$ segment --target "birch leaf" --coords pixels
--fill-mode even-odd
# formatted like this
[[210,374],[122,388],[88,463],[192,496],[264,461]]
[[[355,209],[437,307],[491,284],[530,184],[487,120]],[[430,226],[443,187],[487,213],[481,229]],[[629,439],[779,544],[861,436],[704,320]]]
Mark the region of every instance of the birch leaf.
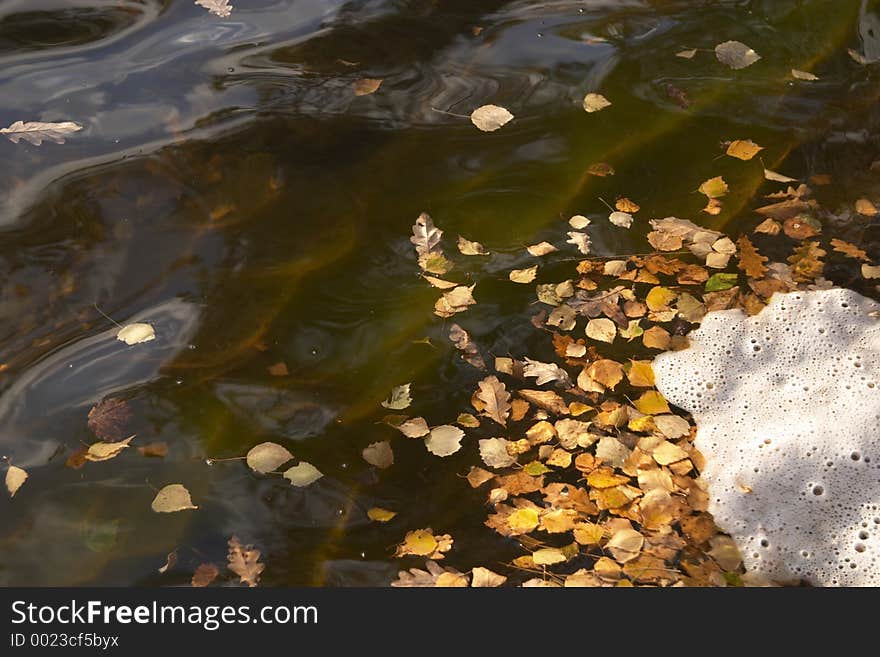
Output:
[[789,177],[774,171],[766,169],[764,169],[764,175],[765,179],[776,182],[787,183],[797,182],[797,179]]
[[490,438],[478,440],[480,454],[483,461],[488,467],[497,468],[503,468],[511,466],[516,462],[516,458],[509,453],[507,449],[508,441],[503,438]]
[[441,425],[433,428],[425,439],[425,445],[428,451],[433,454],[442,457],[448,456],[457,452],[461,447],[461,441],[465,434],[461,429],[451,425]]
[[558,250],[557,248],[548,242],[544,241],[537,244],[533,245],[527,247],[527,251],[532,255],[537,257],[549,254]]
[[0,128],[0,134],[6,134],[10,140],[16,143],[23,139],[34,145],[39,146],[44,139],[60,144],[65,143],[65,136],[82,129],[81,125],[70,121],[54,123],[40,122],[24,122],[19,120],[13,123],[7,128]]
[[644,538],[640,533],[632,529],[621,529],[614,534],[610,540],[606,543],[605,547],[619,563],[624,563],[637,557],[644,544]]
[[230,4],[230,0],[195,0],[195,4],[203,7],[216,16],[223,18],[229,17],[234,7]]
[[719,198],[725,196],[729,190],[728,186],[721,176],[719,176],[707,180],[702,183],[699,188],[699,191],[711,199]]
[[397,427],[407,438],[419,438],[427,435],[430,430],[424,418],[420,417],[416,417],[402,423]]
[[9,465],[6,475],[5,482],[8,491],[11,497],[14,497],[16,493],[26,481],[29,475],[24,469],[13,465]]
[[257,445],[250,449],[246,456],[246,462],[249,467],[256,472],[263,474],[274,471],[280,466],[294,458],[293,456],[285,447],[273,442],[265,442]]
[[381,441],[370,444],[362,450],[362,456],[366,462],[378,468],[383,469],[390,467],[394,462],[394,455],[389,441]]
[[479,382],[479,389],[476,394],[477,398],[482,401],[485,407],[483,413],[487,416],[503,426],[506,426],[506,422],[511,409],[510,396],[504,385],[495,375],[486,378]]
[[722,63],[735,70],[746,68],[762,58],[751,48],[745,44],[738,41],[728,41],[718,44],[715,48],[716,57]]
[[116,457],[126,448],[135,436],[133,435],[119,442],[111,443],[101,442],[90,445],[85,455],[86,460],[94,462],[106,461]]
[[796,69],[791,69],[791,74],[795,79],[807,81],[814,81],[819,80],[818,76],[808,72]]
[[455,287],[459,284],[454,282],[427,275],[423,275],[423,278],[430,283],[433,287],[444,290],[450,289]]
[[729,144],[726,153],[729,156],[745,161],[751,160],[763,148],[750,140],[735,140]]
[[315,466],[302,460],[299,464],[288,469],[283,476],[291,482],[291,484],[297,487],[306,487],[323,477],[323,473],[318,470]]
[[588,338],[607,343],[612,343],[616,336],[617,328],[612,320],[605,318],[600,318],[596,319],[591,319],[588,323],[586,329],[586,334]]
[[587,227],[591,223],[589,218],[582,215],[573,215],[569,220],[569,225],[577,230],[581,230]]
[[515,117],[505,108],[491,104],[482,106],[473,111],[471,115],[471,120],[474,125],[482,131],[489,132],[497,130]]
[[477,302],[472,296],[472,292],[476,284],[469,287],[459,286],[448,292],[444,293],[440,299],[435,303],[434,312],[435,315],[445,318],[466,310],[468,306],[473,305]]
[[586,112],[591,113],[597,112],[611,106],[611,102],[606,99],[603,95],[595,93],[587,93],[583,100],[583,107]]
[[124,342],[128,345],[132,345],[150,341],[156,338],[155,332],[152,326],[147,323],[135,323],[123,327],[116,334],[117,339]]
[[507,578],[483,567],[477,567],[472,570],[472,576],[471,587],[497,587],[503,585]]
[[167,513],[176,512],[184,510],[193,510],[199,508],[192,503],[189,491],[182,484],[171,484],[164,487],[158,492],[153,501],[151,507],[154,512],[161,513]]
[[411,384],[407,383],[393,388],[388,399],[382,402],[381,405],[386,408],[393,410],[402,410],[408,407],[412,401],[410,394],[410,388]]

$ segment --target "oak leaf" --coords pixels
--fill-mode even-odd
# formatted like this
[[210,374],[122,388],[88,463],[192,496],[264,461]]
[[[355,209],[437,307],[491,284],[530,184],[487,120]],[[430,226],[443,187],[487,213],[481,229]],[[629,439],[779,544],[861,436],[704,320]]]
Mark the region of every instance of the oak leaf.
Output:
[[237,536],[233,534],[228,542],[227,567],[239,577],[240,583],[246,583],[251,587],[257,586],[262,572],[265,568],[265,564],[259,562],[261,553],[251,545],[243,546]]
[[479,382],[479,389],[475,396],[484,404],[483,414],[492,419],[503,426],[506,426],[506,422],[511,409],[510,400],[510,395],[503,383],[494,375],[486,378]]

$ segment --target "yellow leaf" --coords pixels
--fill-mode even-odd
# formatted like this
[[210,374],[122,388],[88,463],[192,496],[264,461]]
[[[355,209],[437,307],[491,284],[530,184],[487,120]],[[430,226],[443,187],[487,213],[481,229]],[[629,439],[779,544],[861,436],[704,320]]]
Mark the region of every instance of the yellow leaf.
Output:
[[725,196],[729,190],[728,186],[721,176],[719,176],[707,180],[702,183],[699,188],[699,191],[711,199]]
[[592,523],[586,522],[576,526],[573,533],[576,541],[582,545],[591,545],[598,544],[602,539],[604,535],[604,529],[600,525]]
[[119,455],[124,449],[128,447],[130,442],[135,436],[133,435],[119,442],[111,443],[101,442],[90,445],[85,455],[86,460],[96,462],[109,460]]
[[370,520],[381,522],[387,522],[394,518],[397,514],[397,512],[378,507],[374,507],[367,510],[367,515]]
[[670,409],[666,400],[661,393],[654,391],[649,391],[644,393],[639,399],[634,402],[635,407],[642,413],[649,415],[655,415],[659,414],[670,413]]
[[24,469],[13,465],[9,465],[6,476],[5,481],[7,489],[12,498],[25,482],[29,475]]
[[496,587],[502,585],[508,578],[483,567],[477,567],[472,570],[472,576],[471,587]]
[[553,565],[553,564],[565,562],[566,558],[562,551],[556,548],[542,548],[544,549],[539,549],[532,553],[532,558],[535,564],[540,565]]
[[487,132],[495,131],[513,119],[514,115],[505,108],[494,105],[484,105],[473,111],[470,118],[473,124],[482,131]]
[[630,384],[635,387],[653,387],[655,384],[655,375],[650,361],[630,360],[630,366],[626,373]]
[[616,200],[615,205],[616,210],[621,212],[632,213],[638,212],[640,210],[640,206],[636,203],[626,197],[622,197]]
[[610,540],[606,543],[605,547],[619,563],[625,563],[637,557],[644,544],[644,537],[638,532],[632,529],[622,529],[614,533]]
[[523,508],[513,512],[508,518],[508,525],[512,531],[519,534],[529,532],[535,529],[538,525],[539,521],[539,517],[537,512],[530,508]]
[[652,416],[648,415],[643,416],[638,418],[634,418],[629,421],[627,427],[634,432],[652,432],[656,427]]
[[600,111],[612,105],[611,102],[606,99],[603,95],[595,93],[587,93],[583,100],[583,107],[586,112],[591,113]]
[[652,454],[655,461],[661,465],[668,465],[684,459],[688,457],[688,453],[676,445],[668,441],[664,441],[653,449]]
[[168,513],[186,510],[193,510],[199,508],[192,503],[189,491],[182,484],[171,484],[164,487],[158,492],[151,505],[152,510],[159,513]]
[[591,364],[587,371],[589,378],[612,390],[623,379],[623,368],[622,364],[616,361],[608,359],[600,359]]
[[587,481],[590,486],[597,489],[611,488],[628,482],[630,478],[623,475],[615,474],[610,468],[604,467],[599,467],[587,476]]
[[661,311],[669,308],[669,304],[676,298],[676,293],[666,287],[656,286],[649,291],[645,300],[649,309],[653,311]]
[[438,548],[438,543],[432,532],[428,529],[421,529],[408,532],[405,537],[403,543],[400,547],[398,556],[402,556],[401,552],[404,550],[403,554],[411,554],[419,556],[425,556],[433,553]]
[[726,155],[746,161],[751,159],[763,148],[750,140],[736,140],[731,142],[726,151]]
[[512,270],[509,274],[509,278],[512,282],[524,284],[531,283],[535,278],[537,273],[538,267],[537,265],[524,269]]

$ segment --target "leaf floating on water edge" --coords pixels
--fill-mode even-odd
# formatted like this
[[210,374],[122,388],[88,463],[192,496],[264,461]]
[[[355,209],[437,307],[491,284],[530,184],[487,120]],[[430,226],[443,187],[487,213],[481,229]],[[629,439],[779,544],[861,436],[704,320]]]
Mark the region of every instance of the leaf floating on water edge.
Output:
[[254,549],[252,545],[243,546],[236,535],[232,535],[228,542],[227,567],[233,572],[240,577],[240,583],[246,583],[251,587],[257,586],[261,574],[265,568],[265,564],[258,562],[261,554],[259,550]]
[[219,574],[219,569],[214,563],[203,563],[197,567],[191,579],[191,586],[196,587],[205,587],[211,584]]
[[5,483],[11,498],[14,497],[16,493],[26,481],[29,475],[24,469],[10,464],[8,467],[5,479]]
[[509,112],[506,108],[490,104],[482,106],[473,111],[470,118],[473,124],[482,131],[489,132],[497,130],[514,118],[513,114]]
[[81,125],[70,121],[54,123],[42,122],[25,122],[18,120],[8,127],[0,129],[0,134],[6,134],[10,140],[16,143],[23,139],[36,146],[40,146],[43,140],[49,140],[59,144],[65,143],[65,136],[82,129]]
[[263,474],[274,471],[280,466],[294,458],[292,454],[284,447],[274,442],[264,442],[253,447],[246,455],[246,462],[249,467],[256,472]]
[[809,72],[804,71],[796,69],[791,69],[791,74],[795,79],[807,81],[814,81],[819,80],[819,77]]
[[230,0],[195,0],[195,4],[201,6],[206,9],[211,13],[222,18],[229,18],[234,7],[230,4]]
[[161,489],[155,497],[151,505],[152,510],[158,513],[170,513],[185,510],[193,510],[199,508],[195,505],[193,505],[189,491],[182,484],[169,484]]
[[433,428],[425,439],[425,445],[427,450],[434,455],[442,457],[448,456],[455,453],[461,449],[461,441],[465,434],[461,429],[451,425],[441,425]]
[[98,403],[89,410],[87,423],[90,430],[94,433],[96,437],[107,442],[117,440],[123,436],[125,426],[132,419],[132,412],[127,402],[123,400],[112,398],[107,398]]
[[728,66],[732,69],[737,70],[745,68],[760,60],[761,56],[757,54],[754,50],[745,44],[738,41],[729,41],[718,44],[715,48],[716,57],[722,63]]
[[407,383],[393,388],[388,399],[380,403],[384,407],[393,410],[402,410],[410,406],[412,399],[410,395],[410,389],[411,383]]
[[291,484],[297,487],[306,487],[323,477],[323,473],[310,463],[302,460],[299,464],[288,469],[283,476],[290,481]]
[[99,462],[109,460],[119,455],[124,449],[128,447],[130,442],[135,436],[133,435],[121,441],[113,443],[101,442],[90,445],[85,455],[86,461]]
[[603,95],[595,93],[587,93],[583,100],[583,107],[586,112],[591,113],[597,112],[611,106],[611,102],[606,99]]
[[379,89],[383,82],[383,79],[369,78],[357,79],[352,84],[352,86],[355,96],[361,96],[373,94]]
[[124,342],[128,345],[132,345],[150,341],[156,338],[154,329],[149,323],[134,323],[123,327],[116,334],[117,339]]
[[383,469],[390,467],[394,462],[394,455],[389,441],[381,441],[370,444],[362,450],[362,455],[365,461],[371,465]]

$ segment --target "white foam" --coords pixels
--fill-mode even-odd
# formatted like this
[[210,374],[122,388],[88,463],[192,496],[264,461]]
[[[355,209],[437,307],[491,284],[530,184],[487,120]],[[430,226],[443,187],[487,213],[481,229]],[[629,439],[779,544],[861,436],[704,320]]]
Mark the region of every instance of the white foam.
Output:
[[661,354],[653,361],[658,389],[670,402],[692,413],[698,428],[695,444],[707,460],[702,475],[708,486],[710,510],[718,525],[736,540],[749,573],[780,582],[804,579],[818,585],[880,586],[880,324],[880,320],[867,314],[880,309],[878,304],[848,289],[777,293],[762,312],[750,318],[737,309],[710,313],[690,336],[689,349]]

